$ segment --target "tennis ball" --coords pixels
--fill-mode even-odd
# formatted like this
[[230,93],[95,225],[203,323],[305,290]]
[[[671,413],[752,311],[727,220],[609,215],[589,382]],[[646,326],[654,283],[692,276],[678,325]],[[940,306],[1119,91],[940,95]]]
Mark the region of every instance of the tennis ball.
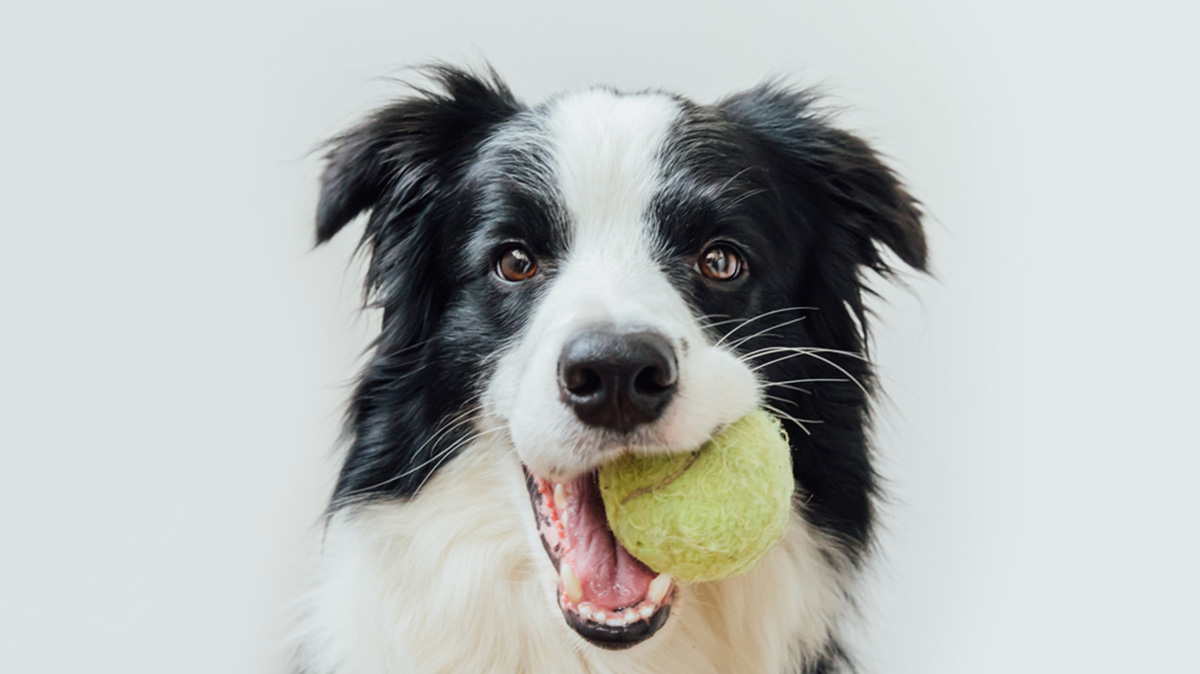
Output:
[[670,574],[682,584],[719,580],[745,573],[782,539],[788,521],[794,488],[789,442],[777,418],[762,409],[750,412],[693,452],[660,455],[627,454],[601,467],[598,482],[610,527],[620,543],[635,557],[657,572]]

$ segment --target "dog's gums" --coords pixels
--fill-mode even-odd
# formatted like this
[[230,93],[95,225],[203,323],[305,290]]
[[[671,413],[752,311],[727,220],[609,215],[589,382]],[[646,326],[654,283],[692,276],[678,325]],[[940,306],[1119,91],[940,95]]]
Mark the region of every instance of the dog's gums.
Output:
[[667,622],[673,598],[674,584],[670,575],[656,573],[634,558],[616,540],[607,524],[594,473],[587,473],[565,483],[554,483],[526,471],[526,480],[541,541],[559,575],[558,602],[568,625],[592,644],[611,649],[630,647],[652,636]]

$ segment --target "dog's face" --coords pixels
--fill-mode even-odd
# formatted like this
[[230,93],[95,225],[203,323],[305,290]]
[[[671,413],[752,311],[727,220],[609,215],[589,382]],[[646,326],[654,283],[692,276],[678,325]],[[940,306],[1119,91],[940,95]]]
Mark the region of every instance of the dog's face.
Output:
[[[595,90],[556,100],[490,139],[484,152],[511,159],[481,163],[480,174],[497,164],[511,180],[508,189],[491,194],[486,211],[505,212],[521,199],[538,211],[538,216],[489,221],[476,235],[479,247],[498,260],[497,301],[510,301],[524,316],[523,325],[506,346],[484,388],[483,407],[507,427],[518,455],[533,474],[558,481],[568,480],[632,448],[642,451],[685,451],[699,446],[718,428],[739,418],[757,404],[760,392],[751,365],[725,346],[717,346],[706,325],[732,317],[735,306],[751,303],[771,280],[757,278],[757,261],[768,275],[762,228],[749,227],[753,214],[732,206],[750,179],[736,160],[689,164],[688,148],[673,146],[687,121],[682,102],[659,94],[626,96]],[[504,269],[514,254],[531,268],[528,278],[505,278]],[[506,184],[503,174],[481,177],[489,185]],[[546,224],[541,228],[528,226],[533,218]]]
[[859,139],[831,128],[811,110],[808,97],[767,86],[706,107],[660,93],[625,95],[602,89],[562,96],[532,109],[519,105],[503,86],[449,68],[434,72],[444,90],[400,101],[335,141],[324,181],[317,236],[324,241],[361,211],[371,210],[364,241],[371,251],[368,284],[385,317],[377,351],[357,391],[350,421],[354,441],[335,494],[335,507],[366,498],[412,498],[435,471],[481,434],[499,434],[510,444],[526,475],[543,544],[560,576],[560,608],[575,631],[603,646],[627,646],[649,637],[666,621],[672,584],[628,555],[609,533],[594,485],[594,471],[620,453],[690,451],[756,406],[772,409],[788,426],[798,487],[803,493],[808,521],[844,542],[851,557],[867,543],[873,483],[864,436],[870,373],[861,355],[865,330],[860,273],[865,268],[886,272],[881,243],[914,267],[923,267],[925,251],[917,210],[889,171]]

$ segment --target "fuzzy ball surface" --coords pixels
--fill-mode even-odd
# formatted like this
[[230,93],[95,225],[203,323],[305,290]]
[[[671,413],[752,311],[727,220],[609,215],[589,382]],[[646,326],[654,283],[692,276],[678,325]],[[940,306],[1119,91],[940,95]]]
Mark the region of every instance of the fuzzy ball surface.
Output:
[[777,418],[760,408],[744,416],[695,451],[664,455],[627,454],[601,467],[598,478],[609,524],[617,539],[632,555],[657,572],[669,573],[682,584],[716,581],[745,573],[782,539],[789,519],[794,488],[789,442]]

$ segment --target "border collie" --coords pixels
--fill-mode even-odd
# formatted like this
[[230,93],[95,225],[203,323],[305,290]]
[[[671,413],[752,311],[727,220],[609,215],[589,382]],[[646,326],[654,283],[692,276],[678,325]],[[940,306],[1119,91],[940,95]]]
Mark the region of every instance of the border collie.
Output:
[[[876,478],[871,465],[868,426],[872,379],[866,351],[865,273],[892,274],[891,258],[923,271],[927,251],[918,206],[866,142],[832,126],[807,93],[770,83],[706,106],[658,90],[628,94],[602,87],[561,95],[534,107],[521,104],[494,72],[477,74],[442,65],[427,69],[432,84],[388,105],[330,143],[318,206],[317,241],[324,242],[361,214],[368,213],[362,245],[369,258],[366,281],[369,304],[382,309],[382,330],[355,390],[347,421],[350,445],[330,504],[317,577],[307,601],[297,668],[308,674],[467,673],[811,673],[836,671],[848,663],[837,634],[856,572],[870,546]],[[796,488],[792,517],[783,541],[743,577],[683,587],[634,559],[610,534],[595,484],[596,467],[624,452],[687,452],[757,406],[780,417],[790,438]]]

